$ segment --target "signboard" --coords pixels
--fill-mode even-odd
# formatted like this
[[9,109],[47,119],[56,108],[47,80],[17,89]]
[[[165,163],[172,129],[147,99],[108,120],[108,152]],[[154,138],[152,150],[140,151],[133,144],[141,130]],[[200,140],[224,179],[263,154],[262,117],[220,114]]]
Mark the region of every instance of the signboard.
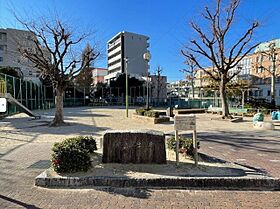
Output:
[[177,130],[185,131],[190,130],[196,130],[196,119],[194,115],[184,116],[182,116],[176,115],[174,119],[174,129]]
[[0,98],[0,112],[3,113],[7,111],[7,102],[6,98]]
[[175,140],[176,138],[176,164],[178,167],[179,163],[179,138],[178,131],[185,131],[192,130],[193,132],[193,140],[194,156],[195,166],[198,166],[198,160],[197,145],[196,126],[196,119],[195,115],[186,115],[184,116],[176,115],[174,118]]

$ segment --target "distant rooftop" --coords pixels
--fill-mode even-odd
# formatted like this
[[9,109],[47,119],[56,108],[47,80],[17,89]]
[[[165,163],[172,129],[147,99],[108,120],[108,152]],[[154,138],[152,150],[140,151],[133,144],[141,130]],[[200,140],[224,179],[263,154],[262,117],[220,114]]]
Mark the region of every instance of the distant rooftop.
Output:
[[269,44],[271,43],[275,43],[275,47],[278,48],[280,48],[280,39],[276,39],[266,42],[264,42],[258,45],[255,50],[254,53],[265,51],[269,50]]
[[128,34],[132,35],[141,36],[147,39],[148,41],[149,39],[149,37],[145,35],[135,33],[124,31],[122,31],[118,33],[110,39],[107,43],[109,43],[113,41],[118,38],[121,34]]

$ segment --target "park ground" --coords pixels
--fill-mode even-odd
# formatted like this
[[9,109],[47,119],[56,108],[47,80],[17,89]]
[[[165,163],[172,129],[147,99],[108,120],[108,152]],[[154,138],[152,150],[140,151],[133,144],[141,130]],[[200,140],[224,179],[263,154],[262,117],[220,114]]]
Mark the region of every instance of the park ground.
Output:
[[[48,127],[47,124],[53,116],[53,110],[37,112],[43,116],[40,120],[32,120],[24,114],[20,114],[0,120],[0,208],[266,208],[280,208],[280,191],[238,191],[218,190],[163,190],[130,188],[130,189],[83,188],[77,189],[47,189],[34,186],[34,178],[49,167],[50,152],[52,144],[67,137],[81,135],[93,135],[99,140],[105,130],[124,129],[153,129],[162,131],[168,135],[173,135],[173,123],[159,124],[152,124],[132,118],[133,109],[129,111],[129,117],[125,118],[125,110],[120,108],[99,108],[86,107],[82,108],[65,108],[66,121],[71,123],[71,126],[59,127]],[[273,131],[256,130],[252,128],[251,118],[245,118],[244,122],[236,123],[224,122],[217,119],[218,115],[206,114],[199,114],[197,118],[197,124],[198,136],[201,142],[200,152],[228,161],[255,168],[270,176],[280,178],[280,127]]]

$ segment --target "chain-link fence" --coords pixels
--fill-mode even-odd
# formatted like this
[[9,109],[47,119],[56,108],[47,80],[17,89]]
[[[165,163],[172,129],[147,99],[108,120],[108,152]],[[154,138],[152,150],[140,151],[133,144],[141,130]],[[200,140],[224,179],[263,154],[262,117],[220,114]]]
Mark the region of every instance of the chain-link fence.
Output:
[[[31,110],[42,109],[47,109],[55,107],[55,94],[54,90],[52,86],[48,86],[35,83],[31,81],[20,79],[15,77],[0,73],[0,92],[1,96],[5,96],[6,93],[8,93],[26,107]],[[90,105],[95,106],[124,105],[125,105],[125,88],[117,87],[95,87],[97,88],[85,87],[76,85],[69,87],[65,90],[64,99],[64,106],[66,107]],[[142,86],[137,86],[129,87],[128,90],[129,106],[145,106],[147,98],[147,89],[144,85]],[[167,106],[167,99],[157,99],[152,97],[150,91],[150,96],[149,101],[152,106]],[[8,103],[8,111],[3,115],[10,115],[18,112],[21,110],[16,106]]]
[[[33,110],[42,108],[44,104],[43,90],[43,86],[32,82],[30,81],[24,80],[4,74],[0,73],[0,80],[2,84],[1,87],[2,85],[0,92],[1,92],[1,96],[3,96],[7,93],[8,93],[29,109]],[[18,107],[14,105],[10,104],[8,104],[8,110],[6,114],[10,115],[15,113],[19,111]]]
[[[8,93],[22,104],[31,110],[40,109],[47,109],[55,107],[55,93],[53,87],[37,84],[31,81],[21,79],[0,73],[0,93],[2,97],[6,93]],[[91,105],[92,106],[107,106],[116,105],[121,106],[125,105],[125,95],[126,93],[125,88],[117,87],[96,87],[94,88],[75,85],[67,88],[64,95],[64,106],[67,107]],[[211,99],[196,100],[176,98],[156,98],[156,96],[151,94],[151,89],[149,89],[149,104],[153,107],[175,107],[176,105],[181,108],[206,108],[211,105],[216,106],[219,101]],[[129,106],[145,106],[147,99],[147,89],[145,85],[141,86],[133,86],[128,88],[128,96]],[[18,112],[21,110],[16,106],[8,103],[8,110],[4,115],[10,115]]]

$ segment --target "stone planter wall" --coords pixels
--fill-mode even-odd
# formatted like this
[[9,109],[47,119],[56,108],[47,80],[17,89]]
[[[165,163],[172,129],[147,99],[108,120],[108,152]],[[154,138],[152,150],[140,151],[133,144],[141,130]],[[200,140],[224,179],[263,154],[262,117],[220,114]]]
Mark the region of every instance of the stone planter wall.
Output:
[[163,132],[147,130],[141,130],[139,131],[109,131],[104,134],[103,139],[103,155],[102,159],[103,163],[153,163],[162,164],[166,163],[166,159],[165,136]]
[[161,123],[168,122],[170,121],[170,117],[162,117],[156,118],[144,116],[140,115],[134,114],[133,113],[132,118],[137,119],[142,121],[146,121],[153,124],[157,124]]

